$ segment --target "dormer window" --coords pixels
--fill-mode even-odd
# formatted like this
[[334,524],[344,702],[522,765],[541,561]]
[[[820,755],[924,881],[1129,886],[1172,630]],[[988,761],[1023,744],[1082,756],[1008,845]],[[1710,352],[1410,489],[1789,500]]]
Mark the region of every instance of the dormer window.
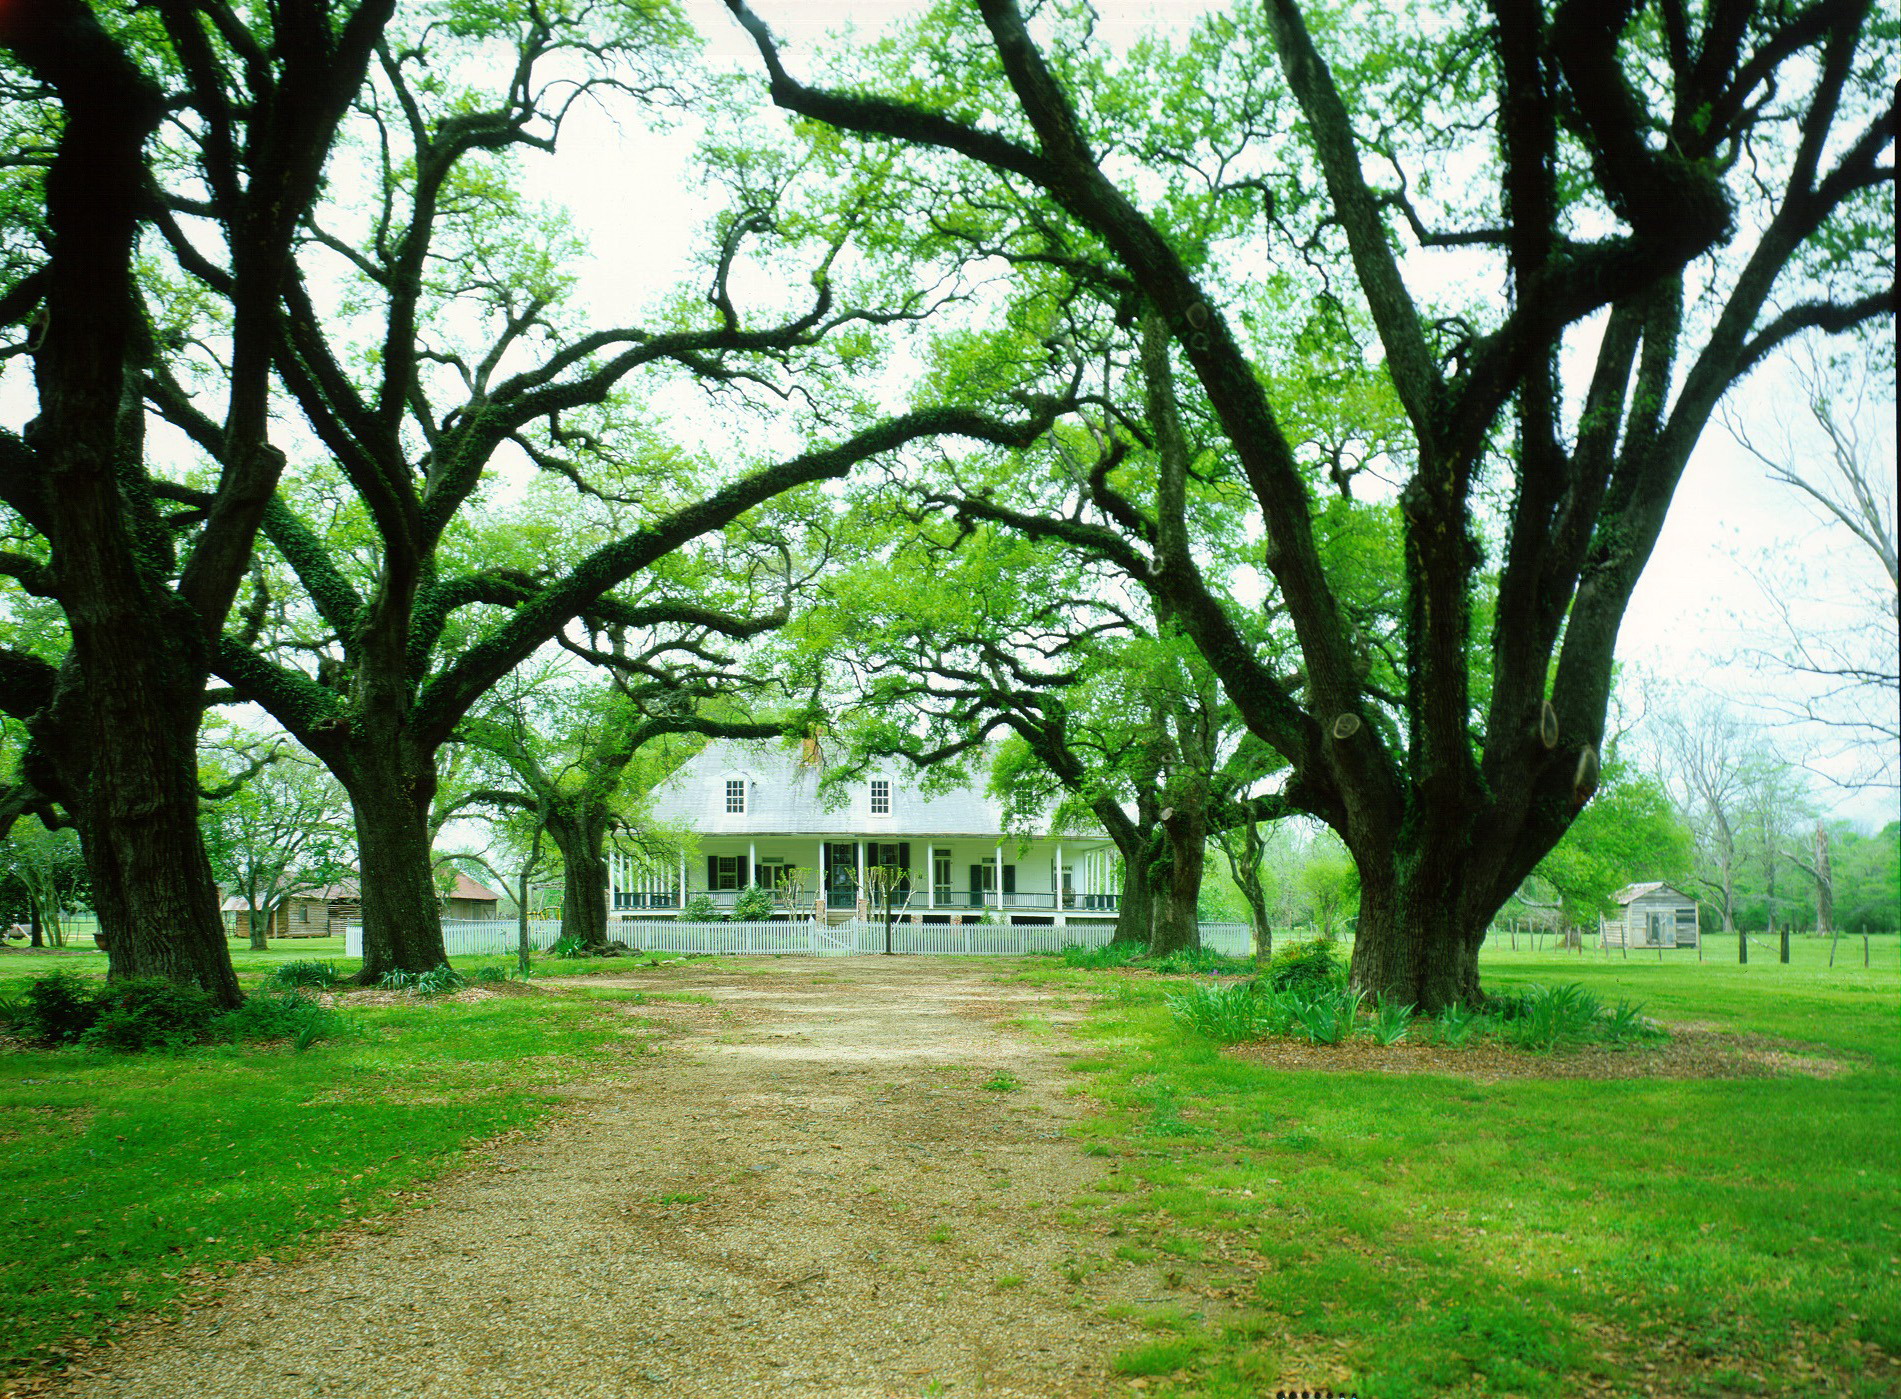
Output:
[[874,815],[890,814],[891,809],[890,781],[882,779],[873,779],[869,785],[869,810]]
[[743,814],[746,810],[746,782],[742,779],[728,779],[725,784],[725,809],[728,814]]

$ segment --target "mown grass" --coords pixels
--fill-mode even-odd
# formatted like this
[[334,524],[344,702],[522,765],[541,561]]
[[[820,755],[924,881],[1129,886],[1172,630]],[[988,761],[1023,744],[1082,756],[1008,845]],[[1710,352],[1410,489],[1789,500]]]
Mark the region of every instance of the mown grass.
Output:
[[1107,1173],[1075,1207],[1084,1227],[1107,1228],[1103,1253],[1142,1272],[1134,1292],[1169,1298],[1133,1309],[1155,1339],[1113,1360],[1152,1395],[1231,1397],[1305,1387],[1390,1399],[1599,1393],[1713,1396],[1830,1392],[1872,1398],[1901,1392],[1901,1068],[1894,939],[1885,940],[1873,969],[1825,965],[1825,944],[1798,942],[1795,965],[1605,959],[1592,954],[1487,952],[1483,975],[1498,990],[1575,980],[1606,1001],[1642,1001],[1651,1015],[1797,1041],[1843,1062],[1840,1077],[1671,1081],[1515,1079],[1487,1084],[1452,1076],[1284,1071],[1231,1055],[1171,1020],[1164,981],[1041,965],[1020,974],[1108,992],[1084,1030],[1095,1051],[1076,1063],[1107,1110],[1082,1130]]
[[[597,997],[529,993],[466,1002],[417,1000],[345,1008],[350,1033],[294,1053],[292,1046],[209,1046],[172,1055],[133,1056],[73,1049],[0,1053],[0,1146],[7,1164],[7,1188],[0,1194],[0,1315],[0,1374],[58,1366],[74,1345],[106,1336],[123,1320],[163,1305],[238,1260],[292,1255],[350,1220],[368,1220],[427,1198],[427,1183],[487,1137],[532,1124],[558,1101],[553,1084],[600,1069],[612,1056],[648,1050],[647,1041],[610,1033],[626,1023]],[[13,952],[0,961],[0,994],[17,994],[27,979],[55,968],[103,973],[103,957],[31,957]],[[265,953],[235,953],[246,983],[255,985],[274,964],[314,956],[355,965],[311,939]],[[494,958],[459,961],[465,971]]]

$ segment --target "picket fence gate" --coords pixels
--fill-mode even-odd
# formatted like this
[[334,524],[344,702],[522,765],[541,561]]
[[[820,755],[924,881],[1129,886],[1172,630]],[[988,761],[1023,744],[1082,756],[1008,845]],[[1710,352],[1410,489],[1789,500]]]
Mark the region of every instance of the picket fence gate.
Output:
[[[882,922],[862,920],[830,925],[811,922],[706,922],[609,917],[608,937],[644,951],[686,954],[745,955],[872,955],[886,951],[886,928]],[[1108,943],[1113,929],[1101,925],[1058,927],[1048,925],[916,924],[893,922],[890,932],[892,952],[907,955],[1016,955],[1059,951],[1067,945],[1098,946]],[[445,949],[451,957],[511,953],[517,949],[518,929],[513,919],[442,921]],[[1227,955],[1246,956],[1252,948],[1246,924],[1205,922],[1200,925],[1202,946]],[[535,950],[550,949],[560,937],[561,921],[543,918],[529,923],[529,940]],[[352,924],[346,927],[346,954],[362,956],[362,925]]]

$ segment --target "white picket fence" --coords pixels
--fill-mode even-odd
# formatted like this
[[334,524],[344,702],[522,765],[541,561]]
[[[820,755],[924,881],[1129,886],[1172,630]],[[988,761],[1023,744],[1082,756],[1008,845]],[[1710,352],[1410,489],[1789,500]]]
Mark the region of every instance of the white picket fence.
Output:
[[[809,922],[741,922],[719,923],[610,917],[607,936],[641,950],[687,954],[763,955],[869,955],[886,951],[886,929],[882,922],[854,921],[831,926]],[[1068,945],[1098,946],[1108,943],[1113,928],[1099,923],[1060,927],[1046,925],[916,924],[894,922],[890,931],[892,952],[910,955],[1022,955],[1035,952],[1055,952]],[[517,924],[505,920],[443,920],[445,949],[451,957],[514,952],[517,946]],[[1203,947],[1229,955],[1246,956],[1252,948],[1246,924],[1204,922],[1200,926]],[[530,943],[539,951],[553,946],[561,934],[559,920],[534,920],[529,923]],[[362,955],[362,926],[354,923],[346,928],[346,954]]]

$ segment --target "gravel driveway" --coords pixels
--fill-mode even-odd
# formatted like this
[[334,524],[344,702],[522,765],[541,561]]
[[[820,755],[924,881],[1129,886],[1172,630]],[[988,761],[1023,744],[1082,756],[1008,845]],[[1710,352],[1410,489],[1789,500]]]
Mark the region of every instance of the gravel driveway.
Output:
[[970,963],[921,956],[704,964],[690,975],[638,974],[589,982],[712,998],[629,1008],[676,1029],[664,1052],[569,1091],[569,1105],[535,1138],[505,1144],[436,1185],[434,1206],[398,1217],[381,1233],[349,1231],[321,1255],[241,1279],[237,1294],[87,1358],[91,1376],[66,1395],[193,1399],[233,1396],[747,1396],[1094,1395],[1112,1388],[1105,1359],[1141,1337],[1066,1273],[1066,1261],[1100,1242],[1059,1222],[1060,1204],[1100,1173],[1063,1130],[1079,1113],[1059,1036],[1026,1034],[1013,1020],[1064,1013],[1045,992],[993,982]]

